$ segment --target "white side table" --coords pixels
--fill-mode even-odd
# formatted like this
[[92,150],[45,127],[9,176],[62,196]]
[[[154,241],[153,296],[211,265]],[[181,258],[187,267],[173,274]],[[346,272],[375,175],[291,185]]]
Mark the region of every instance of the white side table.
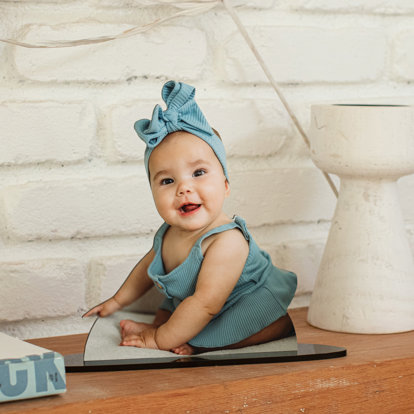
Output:
[[400,206],[396,181],[400,177],[414,172],[414,106],[350,105],[317,105],[312,107],[310,136],[311,142],[311,155],[314,162],[321,170],[338,175],[341,183],[337,205],[309,307],[308,322],[317,327],[334,331],[357,333],[390,333],[414,330],[414,266],[412,253],[406,235]]

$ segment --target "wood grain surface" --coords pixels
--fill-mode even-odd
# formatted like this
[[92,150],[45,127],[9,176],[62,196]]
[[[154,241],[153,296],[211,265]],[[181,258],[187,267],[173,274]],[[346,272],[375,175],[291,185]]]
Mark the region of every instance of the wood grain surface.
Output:
[[[364,413],[414,413],[414,332],[385,335],[360,335],[329,332],[311,327],[306,321],[307,309],[303,308],[290,311],[296,329],[299,343],[315,343],[347,347],[348,356],[342,358],[317,361],[169,369],[90,373],[67,373],[67,392],[62,395],[0,404],[1,413],[144,413]],[[64,354],[82,353],[87,334],[29,340],[30,342]]]

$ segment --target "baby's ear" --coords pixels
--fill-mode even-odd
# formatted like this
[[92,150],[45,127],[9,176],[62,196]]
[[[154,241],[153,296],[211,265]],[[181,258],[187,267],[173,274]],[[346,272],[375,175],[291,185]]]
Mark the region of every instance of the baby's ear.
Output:
[[227,179],[225,179],[225,195],[227,198],[230,194],[230,185]]

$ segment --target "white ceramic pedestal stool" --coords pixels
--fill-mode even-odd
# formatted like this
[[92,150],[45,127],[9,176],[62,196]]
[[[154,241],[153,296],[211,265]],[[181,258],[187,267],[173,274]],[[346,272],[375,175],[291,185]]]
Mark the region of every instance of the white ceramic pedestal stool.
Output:
[[396,181],[400,177],[414,172],[414,107],[403,106],[347,105],[318,105],[312,107],[311,132],[311,155],[314,162],[321,170],[338,175],[341,180],[340,191],[334,216],[309,307],[308,322],[314,326],[329,330],[354,333],[388,333],[414,330],[414,266],[412,254],[405,232],[399,201]]

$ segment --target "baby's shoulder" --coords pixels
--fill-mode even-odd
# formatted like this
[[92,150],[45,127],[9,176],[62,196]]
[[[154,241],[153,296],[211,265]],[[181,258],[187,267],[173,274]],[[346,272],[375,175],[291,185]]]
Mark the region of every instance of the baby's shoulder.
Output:
[[233,228],[213,235],[205,240],[204,251],[206,252],[210,249],[221,249],[226,250],[230,252],[239,256],[247,256],[249,252],[249,244],[243,234],[241,230],[237,228]]
[[220,233],[218,235],[221,240],[225,240],[230,243],[234,243],[237,245],[244,245],[244,246],[248,245],[248,242],[245,237],[242,231],[242,230],[237,227],[230,229]]

